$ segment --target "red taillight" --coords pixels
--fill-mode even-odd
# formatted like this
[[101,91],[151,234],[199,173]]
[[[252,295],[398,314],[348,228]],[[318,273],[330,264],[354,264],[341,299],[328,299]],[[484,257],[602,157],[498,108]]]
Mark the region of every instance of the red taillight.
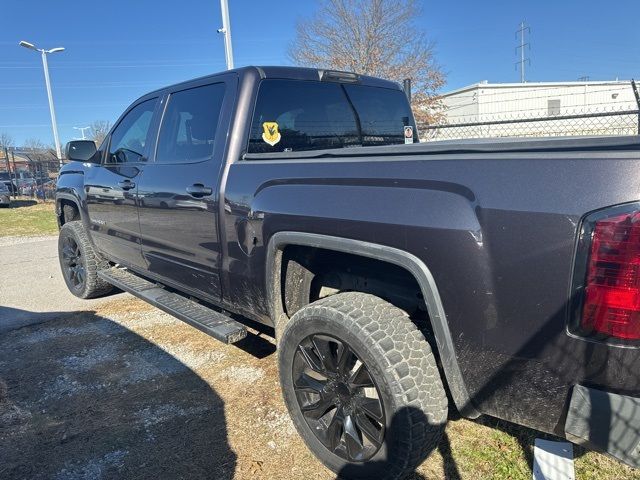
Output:
[[623,340],[640,340],[640,212],[633,212],[602,219],[594,223],[586,276],[581,324],[581,330],[594,334],[601,334]]

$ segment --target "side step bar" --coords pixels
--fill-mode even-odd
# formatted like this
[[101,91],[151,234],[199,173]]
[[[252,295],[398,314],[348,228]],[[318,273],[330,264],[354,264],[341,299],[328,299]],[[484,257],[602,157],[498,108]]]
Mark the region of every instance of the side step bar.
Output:
[[217,339],[228,344],[234,343],[246,337],[247,331],[244,325],[221,313],[175,293],[169,292],[160,286],[129,271],[121,268],[115,267],[97,272],[100,278],[122,290],[128,292]]

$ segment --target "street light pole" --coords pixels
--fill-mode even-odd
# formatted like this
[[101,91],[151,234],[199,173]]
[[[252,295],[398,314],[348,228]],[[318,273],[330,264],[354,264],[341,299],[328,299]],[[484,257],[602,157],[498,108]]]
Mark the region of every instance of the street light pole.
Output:
[[64,47],[59,47],[47,50],[36,48],[35,45],[25,41],[21,41],[19,45],[32,50],[39,51],[41,55],[43,66],[48,99],[51,118],[52,123],[52,127],[57,157],[59,161],[59,165],[61,168],[63,164],[61,148],[59,138],[56,118],[48,69],[47,54],[64,51]]
[[220,0],[222,17],[223,27],[217,30],[218,32],[224,34],[225,56],[228,71],[229,70],[234,68],[233,54],[231,36],[231,32],[229,16],[229,11],[228,4],[227,0]]
[[45,50],[41,50],[41,54],[43,65],[48,99],[53,131],[54,139],[56,150],[57,156],[60,163],[60,167],[62,167],[62,156],[60,143],[58,133],[57,124],[52,94],[48,69],[47,57],[47,53]]
[[75,127],[74,125],[73,129],[80,130],[82,135],[82,140],[86,140],[85,131],[86,130],[90,129],[92,127],[86,126],[88,127]]

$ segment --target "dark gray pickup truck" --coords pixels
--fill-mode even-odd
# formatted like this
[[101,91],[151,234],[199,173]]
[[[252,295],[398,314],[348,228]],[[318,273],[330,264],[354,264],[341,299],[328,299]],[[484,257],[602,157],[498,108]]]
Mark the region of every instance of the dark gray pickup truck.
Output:
[[84,299],[124,289],[228,344],[244,338],[248,320],[275,327],[283,397],[298,431],[314,454],[333,470],[348,478],[397,478],[414,468],[437,446],[451,407],[470,419],[485,414],[558,435],[608,453],[638,468],[640,447],[640,139],[633,137],[418,143],[414,119],[403,91],[396,83],[342,72],[280,67],[249,67],[193,80],[150,93],[132,103],[97,150],[92,142],[70,142],[57,186],[60,264],[70,291]]

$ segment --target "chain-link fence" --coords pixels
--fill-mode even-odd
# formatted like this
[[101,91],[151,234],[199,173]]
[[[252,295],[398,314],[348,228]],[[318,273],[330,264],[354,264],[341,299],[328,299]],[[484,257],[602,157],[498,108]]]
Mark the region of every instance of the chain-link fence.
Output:
[[454,121],[449,122],[445,120],[441,124],[423,125],[419,129],[422,141],[446,140],[480,138],[525,137],[586,136],[619,135],[640,135],[640,111],[631,109],[614,111],[582,110],[567,114],[543,116],[532,116],[524,113],[505,115],[492,115],[490,120],[466,122]]
[[59,161],[54,153],[48,150],[40,149],[29,149],[11,148],[0,151],[0,178],[10,189],[14,195],[21,195],[42,200],[53,199],[55,192],[55,182],[59,169]]

